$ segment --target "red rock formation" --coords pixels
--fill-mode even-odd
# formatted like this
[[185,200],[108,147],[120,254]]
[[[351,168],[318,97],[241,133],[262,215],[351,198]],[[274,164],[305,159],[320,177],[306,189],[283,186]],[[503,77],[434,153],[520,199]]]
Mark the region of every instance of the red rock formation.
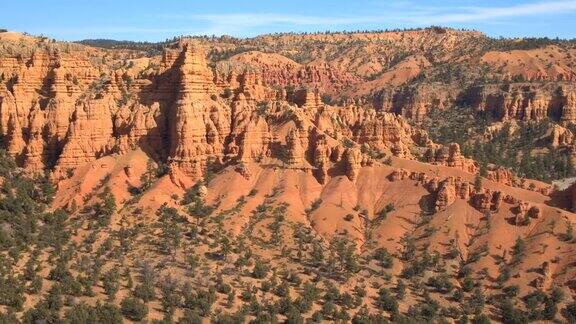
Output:
[[330,157],[332,154],[332,149],[328,146],[325,134],[317,134],[316,139],[315,146],[313,154],[313,164],[316,168],[316,177],[320,183],[324,183],[327,177],[330,164]]
[[378,110],[397,113],[409,119],[420,121],[424,119],[432,109],[447,109],[459,104],[458,100],[464,100],[472,109],[486,113],[495,119],[501,121],[515,120],[526,121],[541,121],[547,118],[560,121],[565,124],[576,121],[576,90],[570,85],[562,84],[559,91],[557,84],[534,85],[527,85],[522,83],[501,85],[496,84],[474,87],[466,90],[450,85],[442,85],[424,83],[414,87],[384,89],[373,97],[373,105]]
[[574,144],[574,134],[568,129],[558,125],[554,125],[549,131],[547,135],[548,141],[552,147],[556,148],[570,146]]
[[470,173],[475,173],[479,170],[478,163],[461,155],[460,146],[456,143],[452,143],[447,147],[443,146],[439,148],[429,147],[424,156],[428,162],[433,164],[444,165],[457,168]]
[[436,194],[436,211],[440,211],[444,210],[449,206],[455,201],[457,192],[453,178],[449,178],[441,182]]
[[498,191],[497,191],[493,193],[492,198],[492,204],[491,209],[495,211],[498,211],[500,208],[504,199],[502,192]]
[[525,225],[527,221],[529,221],[528,217],[528,212],[530,208],[530,204],[526,202],[521,202],[516,206],[515,223],[517,225]]
[[481,211],[489,211],[493,209],[493,192],[488,189],[484,189],[480,192],[475,193],[472,197],[472,203],[474,207]]
[[572,90],[565,94],[563,102],[562,110],[561,121],[566,124],[576,122],[576,91]]
[[290,165],[303,166],[306,162],[305,152],[300,139],[300,135],[298,129],[292,129],[286,138],[287,160],[286,162]]
[[409,178],[410,177],[410,173],[408,170],[404,169],[395,169],[389,176],[389,180],[393,182],[398,181],[404,180]]
[[515,180],[515,175],[509,169],[501,168],[503,167],[498,167],[493,170],[488,170],[488,174],[487,174],[486,178],[492,181],[508,185],[512,185],[515,183],[514,178]]
[[301,107],[306,109],[310,111],[314,111],[320,107],[322,103],[320,97],[318,90],[303,89],[298,91],[297,91],[292,100]]
[[576,115],[574,112],[574,88],[565,88],[558,91],[556,87],[551,89],[545,88],[538,88],[521,84],[513,84],[500,87],[493,86],[479,87],[472,89],[468,95],[468,101],[471,106],[478,110],[486,112],[498,120],[507,120],[540,121],[546,118],[557,119],[559,114],[561,120],[565,123],[576,120]]
[[[338,95],[338,92],[353,85],[360,83],[362,79],[354,74],[345,72],[327,63],[315,63],[302,65],[291,60],[286,57],[277,54],[254,51],[250,51],[233,56],[230,60],[231,65],[237,69],[245,69],[261,76],[262,83],[270,87],[305,86],[311,88],[320,89],[323,93],[327,93],[333,96]],[[225,78],[230,79],[239,72],[234,70],[229,72],[226,76],[218,76],[222,79]],[[219,66],[217,70],[220,73],[226,73],[227,67]]]
[[126,105],[120,108],[115,116],[114,123],[114,128],[118,134],[117,145],[120,154],[137,147],[141,147],[146,151],[152,153],[154,158],[160,159],[166,156],[167,151],[163,142],[163,135],[167,133],[166,126],[166,119],[160,108],[160,106],[157,102],[148,107],[141,104]]
[[532,218],[537,219],[541,217],[541,212],[540,208],[536,206],[533,206],[528,210],[527,215]]
[[360,170],[362,161],[362,154],[358,148],[349,148],[345,150],[343,158],[345,167],[346,174],[351,181],[353,181],[357,178],[359,170]]
[[394,112],[408,119],[419,121],[423,120],[429,113],[433,109],[443,109],[447,107],[453,106],[456,95],[453,90],[448,87],[440,87],[437,85],[429,85],[425,84],[417,87],[385,89],[379,92],[374,99],[374,105],[376,109],[388,112]]
[[[228,63],[245,59],[240,70],[233,67],[225,74],[220,63],[208,65],[202,46],[183,40],[163,53],[162,57],[150,58],[150,64],[158,66],[140,71],[114,67],[98,53],[89,58],[86,54],[51,50],[37,50],[28,58],[0,58],[0,71],[15,77],[9,82],[0,82],[0,120],[9,152],[16,156],[19,164],[36,171],[55,164],[59,170],[74,168],[107,154],[126,152],[138,148],[189,176],[200,177],[209,159],[250,163],[283,156],[281,150],[286,149],[286,162],[289,167],[313,170],[319,182],[326,182],[330,174],[345,174],[352,180],[357,178],[360,167],[372,163],[366,152],[412,159],[412,152],[420,153],[423,146],[431,148],[426,155],[430,163],[452,167],[471,173],[478,173],[478,164],[463,157],[457,144],[440,147],[432,143],[425,132],[412,126],[401,115],[420,120],[433,108],[448,108],[460,94],[448,85],[416,85],[412,88],[388,89],[370,98],[343,100],[348,105],[324,104],[321,99],[323,94],[363,80],[322,61],[300,64],[280,55],[257,53],[240,54]],[[564,115],[568,122],[575,101],[573,91],[567,86],[557,91],[515,85],[506,87],[485,86],[470,93],[475,108],[508,118],[539,120],[550,114]],[[410,175],[435,191],[442,190],[440,208],[449,204],[453,196],[468,200],[473,194],[470,183],[453,178],[454,192],[437,179],[429,181],[426,174]],[[515,183],[512,174],[503,169],[488,170],[488,179],[510,185]],[[557,145],[571,145],[570,133],[557,130],[550,135]],[[391,174],[392,181],[406,179],[406,172]],[[284,87],[294,84],[308,86],[300,90]],[[488,198],[492,207],[495,195]],[[354,148],[344,149],[350,141]],[[329,80],[339,84],[326,85]]]
[[111,152],[114,146],[111,108],[115,107],[115,103],[109,99],[96,99],[82,103],[77,106],[72,118],[72,122],[70,128],[63,150],[58,160],[57,167],[63,170],[73,168],[102,156]]
[[45,122],[44,112],[37,109],[31,112],[30,130],[30,136],[28,144],[25,148],[25,167],[31,170],[37,171],[41,171],[41,168],[47,159],[46,144],[43,138],[43,130]]
[[[373,110],[367,110],[361,107],[353,106],[347,109],[339,109],[338,114],[339,120],[350,129],[351,139],[360,144],[368,144],[370,147],[381,150],[395,150],[399,156],[407,157],[411,156],[406,147],[413,145],[426,145],[431,142],[425,132],[410,126],[406,120],[390,113],[379,113]],[[346,136],[347,130],[343,130]],[[339,129],[336,125],[335,129]]]
[[256,117],[245,122],[244,127],[239,127],[241,131],[238,136],[237,139],[239,149],[236,150],[233,143],[229,145],[229,152],[233,155],[237,154],[240,160],[245,162],[258,161],[265,157],[271,156],[269,145],[272,140],[272,136],[270,133],[268,125],[264,119],[256,115]]
[[171,163],[179,167],[186,173],[192,176],[201,176],[208,155],[221,156],[223,150],[225,138],[229,131],[230,111],[218,101],[212,81],[212,76],[207,67],[203,51],[199,47],[187,43],[176,62],[179,80],[178,97],[172,109],[173,113],[170,117],[170,133],[171,145],[169,154]]

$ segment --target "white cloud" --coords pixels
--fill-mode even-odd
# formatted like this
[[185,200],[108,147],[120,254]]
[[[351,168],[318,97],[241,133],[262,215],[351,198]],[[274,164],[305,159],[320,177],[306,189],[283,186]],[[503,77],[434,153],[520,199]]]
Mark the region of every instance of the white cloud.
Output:
[[210,14],[194,15],[189,18],[208,22],[208,27],[204,32],[207,34],[233,34],[246,32],[253,28],[283,26],[287,27],[308,26],[338,26],[367,23],[372,22],[381,22],[381,17],[365,17],[361,16],[353,17],[331,17],[315,16],[266,13],[261,14],[243,13],[234,13],[232,14]]
[[452,7],[448,6],[416,5],[412,2],[390,2],[390,5],[376,6],[379,14],[352,16],[316,16],[268,13],[257,13],[204,14],[188,16],[178,16],[174,18],[198,20],[207,22],[208,26],[203,32],[207,34],[243,34],[260,27],[301,27],[309,26],[328,27],[333,27],[368,24],[396,24],[423,25],[480,22],[494,23],[497,19],[547,14],[558,14],[576,11],[576,0],[553,0],[507,6],[491,7]]
[[78,28],[48,28],[40,32],[51,34],[57,34],[62,36],[83,34],[92,37],[104,37],[108,35],[120,35],[132,37],[134,35],[154,35],[149,38],[169,37],[178,34],[199,35],[221,35],[225,34],[239,36],[255,35],[263,32],[279,30],[286,31],[293,31],[317,29],[361,29],[367,26],[398,27],[403,27],[475,23],[492,24],[512,23],[510,18],[517,17],[571,13],[576,12],[576,0],[553,0],[503,6],[482,7],[478,6],[458,6],[459,1],[437,5],[437,0],[426,3],[408,0],[383,2],[377,1],[369,2],[366,8],[372,13],[365,15],[344,15],[334,16],[267,13],[237,13],[157,15],[149,18],[158,20],[158,26],[162,26],[162,22],[166,22],[165,27],[141,26],[85,26]]
[[422,23],[429,24],[458,23],[484,21],[488,21],[499,18],[521,17],[526,16],[548,14],[563,13],[576,11],[576,1],[570,0],[564,1],[546,1],[528,4],[523,4],[505,7],[466,7],[460,8],[461,12],[426,16],[413,16],[412,19],[417,20]]

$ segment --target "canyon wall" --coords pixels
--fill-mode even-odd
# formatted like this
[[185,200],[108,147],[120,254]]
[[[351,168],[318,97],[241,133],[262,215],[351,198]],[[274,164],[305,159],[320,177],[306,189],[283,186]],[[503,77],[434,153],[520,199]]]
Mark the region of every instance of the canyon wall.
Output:
[[565,125],[576,122],[576,89],[573,84],[560,82],[562,83],[546,83],[537,85],[524,83],[490,84],[469,87],[464,89],[456,88],[452,85],[440,84],[422,84],[417,86],[403,87],[382,90],[373,96],[373,105],[378,109],[395,113],[420,122],[434,109],[448,109],[455,106],[468,107],[474,111],[482,113],[496,121],[541,121],[547,118]]
[[[220,80],[215,70],[209,68],[203,48],[193,42],[184,42],[174,49],[166,49],[159,62],[158,70],[146,75],[132,76],[127,67],[114,68],[110,65],[96,64],[80,52],[65,53],[39,49],[28,59],[9,57],[0,59],[0,72],[11,80],[0,86],[0,122],[8,151],[16,157],[19,164],[35,172],[54,167],[57,175],[109,154],[121,154],[135,148],[141,148],[158,161],[178,168],[193,177],[201,177],[207,163],[226,163],[232,161],[251,162],[271,159],[288,167],[314,169],[321,181],[331,169],[337,169],[354,179],[357,167],[370,163],[357,145],[373,150],[392,152],[398,156],[410,156],[410,147],[431,145],[425,133],[411,127],[403,118],[390,113],[368,109],[356,105],[332,106],[322,103],[318,90],[301,89],[293,92],[265,86],[262,81],[263,75],[247,71]],[[353,146],[341,144],[347,141]]]

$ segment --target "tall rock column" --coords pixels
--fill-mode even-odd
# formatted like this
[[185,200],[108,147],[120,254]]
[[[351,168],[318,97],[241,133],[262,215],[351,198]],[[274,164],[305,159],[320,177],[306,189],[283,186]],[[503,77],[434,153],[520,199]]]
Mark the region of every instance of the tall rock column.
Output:
[[565,98],[565,102],[563,107],[562,109],[562,113],[561,122],[564,124],[568,124],[576,121],[576,91],[569,91]]
[[203,168],[209,156],[219,156],[223,155],[225,136],[229,133],[230,113],[218,100],[212,80],[212,75],[207,66],[203,51],[193,44],[186,44],[175,64],[178,71],[179,82],[177,99],[172,109],[170,120],[170,153],[169,158],[172,165],[178,167],[186,174],[190,176],[201,176]]

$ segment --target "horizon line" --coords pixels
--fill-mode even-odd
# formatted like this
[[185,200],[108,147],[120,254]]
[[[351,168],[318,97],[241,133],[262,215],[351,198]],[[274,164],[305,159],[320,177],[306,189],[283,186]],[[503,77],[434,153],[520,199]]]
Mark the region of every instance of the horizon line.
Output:
[[430,30],[435,28],[439,28],[464,33],[479,33],[490,39],[516,40],[529,39],[547,39],[555,41],[576,41],[576,37],[572,38],[555,37],[547,36],[513,36],[493,35],[476,28],[454,27],[439,25],[430,25],[423,27],[410,27],[374,29],[336,29],[332,30],[328,29],[324,30],[319,29],[314,31],[288,31],[263,33],[243,36],[224,33],[220,34],[204,34],[200,33],[182,34],[156,41],[98,37],[92,38],[86,38],[71,40],[58,39],[46,34],[35,34],[24,31],[20,31],[7,29],[5,32],[17,33],[33,37],[43,37],[60,42],[77,43],[85,41],[103,40],[107,41],[158,44],[165,43],[169,41],[184,38],[222,38],[226,37],[234,39],[253,39],[268,36],[301,35],[338,34],[359,34],[382,33],[389,33],[408,32]]

